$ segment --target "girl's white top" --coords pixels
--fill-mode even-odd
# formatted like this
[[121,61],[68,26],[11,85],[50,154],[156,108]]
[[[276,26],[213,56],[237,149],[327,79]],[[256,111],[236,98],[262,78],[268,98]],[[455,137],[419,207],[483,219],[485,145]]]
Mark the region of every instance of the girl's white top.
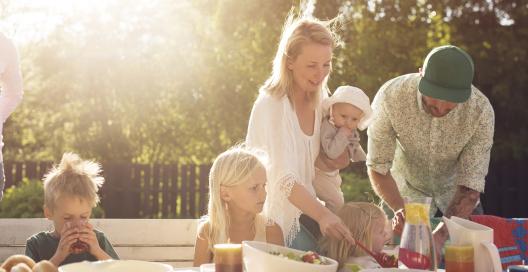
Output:
[[305,187],[315,199],[315,191],[312,183],[315,176],[315,168],[314,164],[319,152],[320,146],[321,105],[316,108],[313,135],[307,135],[301,130],[296,113],[287,96],[277,99],[261,91],[253,106],[249,122],[246,142],[248,146],[260,149],[266,152],[269,158],[269,163],[267,171],[267,197],[264,208],[264,212],[267,217],[278,224],[283,229],[285,243],[289,246],[300,229],[299,218],[302,212],[288,200],[293,185],[297,183]]
[[[20,102],[23,96],[22,79],[17,50],[12,42],[0,32],[0,123],[0,150],[3,145],[2,132],[3,124]],[[2,160],[2,156],[0,151],[0,160]]]
[[257,214],[255,218],[255,232],[254,241],[267,242],[267,238],[266,231],[267,221],[264,215],[260,214]]

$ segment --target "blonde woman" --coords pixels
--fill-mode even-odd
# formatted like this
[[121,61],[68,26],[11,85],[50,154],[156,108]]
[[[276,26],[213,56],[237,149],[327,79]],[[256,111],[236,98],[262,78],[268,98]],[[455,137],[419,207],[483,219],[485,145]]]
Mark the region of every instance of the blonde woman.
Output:
[[199,266],[204,263],[210,263],[213,259],[213,245],[220,243],[240,243],[244,240],[254,240],[283,245],[283,235],[279,226],[275,224],[267,225],[267,221],[261,213],[266,199],[266,172],[262,152],[238,146],[219,155],[214,162],[210,172],[209,181],[209,191],[208,219],[200,225],[196,241],[194,261],[194,266]]
[[[344,205],[337,213],[337,214],[348,227],[354,238],[370,249],[374,253],[380,253],[386,243],[392,239],[392,230],[387,216],[381,208],[371,203],[357,202],[351,202]],[[321,242],[321,251],[329,257],[339,262],[339,272],[349,272],[345,265],[352,264],[364,269],[371,268],[382,268],[375,259],[366,253],[356,245],[352,245],[345,240],[338,240],[324,237]]]
[[[269,195],[264,208],[265,214],[280,226],[284,232],[286,244],[291,247],[303,250],[314,250],[316,246],[315,242],[305,241],[311,238],[301,226],[300,221],[301,214],[305,214],[316,222],[321,233],[337,239],[345,238],[353,242],[348,230],[339,218],[317,200],[312,182],[315,176],[315,164],[319,154],[320,144],[320,129],[322,116],[321,101],[328,94],[327,80],[331,70],[333,51],[337,42],[336,35],[329,29],[328,24],[314,19],[295,19],[291,15],[286,22],[273,64],[272,74],[260,89],[258,97],[254,103],[249,122],[246,140],[248,145],[264,150],[269,155],[270,166],[267,172],[268,182],[267,190]],[[348,157],[345,153],[330,170],[347,166]]]
[[3,158],[2,154],[3,140],[2,134],[3,124],[9,116],[15,109],[22,99],[23,94],[22,79],[19,62],[17,51],[12,41],[0,33],[0,114],[0,201],[2,198],[5,179],[4,175]]

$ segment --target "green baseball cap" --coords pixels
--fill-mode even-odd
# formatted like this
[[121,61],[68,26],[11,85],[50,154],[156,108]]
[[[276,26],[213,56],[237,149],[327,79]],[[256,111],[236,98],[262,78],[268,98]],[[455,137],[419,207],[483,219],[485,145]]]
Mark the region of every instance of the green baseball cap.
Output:
[[471,96],[471,87],[474,74],[474,65],[470,55],[458,47],[451,45],[445,45],[433,49],[427,56],[422,69],[423,75],[420,80],[418,87],[419,91],[424,95],[438,99],[458,103],[464,102]]

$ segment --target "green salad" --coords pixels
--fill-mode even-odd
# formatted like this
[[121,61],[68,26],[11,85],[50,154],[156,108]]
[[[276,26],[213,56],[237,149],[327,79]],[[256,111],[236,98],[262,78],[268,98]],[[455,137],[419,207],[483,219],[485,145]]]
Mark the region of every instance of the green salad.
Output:
[[329,264],[328,260],[324,257],[315,252],[309,251],[302,254],[297,254],[292,252],[288,252],[287,254],[280,253],[280,252],[273,251],[268,253],[277,256],[283,257],[288,259],[297,261],[302,262],[314,264]]

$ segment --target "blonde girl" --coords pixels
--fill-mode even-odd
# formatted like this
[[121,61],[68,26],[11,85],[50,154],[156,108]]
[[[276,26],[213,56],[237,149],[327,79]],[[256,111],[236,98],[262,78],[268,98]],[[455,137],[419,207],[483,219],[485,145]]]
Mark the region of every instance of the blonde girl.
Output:
[[[381,208],[371,203],[359,202],[349,202],[339,209],[337,214],[348,227],[353,237],[375,253],[381,252],[384,246],[392,237],[392,230],[387,216]],[[321,240],[321,251],[329,257],[339,261],[340,272],[348,271],[345,265],[354,264],[363,268],[381,268],[381,266],[370,256],[364,251],[356,245],[351,245],[347,240],[338,240],[326,237]]]
[[261,213],[266,199],[266,171],[263,157],[261,152],[240,146],[236,146],[224,152],[217,157],[212,166],[209,177],[209,193],[208,218],[199,228],[195,249],[194,266],[199,266],[204,263],[213,262],[213,245],[220,243],[240,243],[244,240],[254,240],[283,245],[283,235],[279,226],[275,224],[269,224]]

